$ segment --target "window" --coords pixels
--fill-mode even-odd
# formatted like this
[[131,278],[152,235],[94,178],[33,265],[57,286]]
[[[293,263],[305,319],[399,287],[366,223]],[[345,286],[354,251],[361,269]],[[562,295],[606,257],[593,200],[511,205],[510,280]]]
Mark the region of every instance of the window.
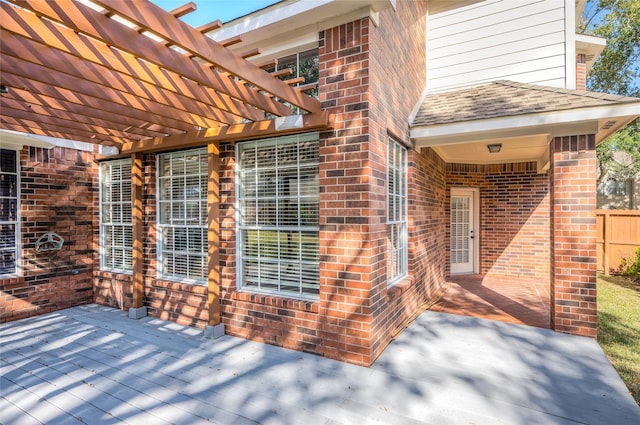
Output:
[[124,159],[104,162],[100,166],[100,223],[101,257],[101,268],[105,270],[120,271],[132,271],[132,196],[131,159]]
[[239,281],[241,287],[248,290],[295,296],[305,298],[316,298],[319,293],[319,202],[318,135],[314,134],[286,137],[237,144],[238,237]]
[[19,222],[18,218],[19,188],[18,156],[16,151],[4,149],[0,149],[0,276],[16,275],[18,271],[18,230]]
[[407,240],[407,150],[395,140],[388,138],[387,161],[387,240],[388,248],[387,271],[389,286],[406,276],[408,251]]
[[207,256],[208,252],[207,239],[207,194],[208,172],[207,152],[206,148],[176,152],[158,155],[158,272],[160,277],[198,282],[205,282],[207,278]]
[[[290,68],[293,70],[292,74],[281,77],[281,79],[286,80],[302,77],[306,80],[293,86],[305,85],[319,82],[319,63],[318,48],[305,51],[296,53],[283,57],[277,58],[277,66],[265,69],[269,72]],[[304,92],[318,99],[318,85],[314,89]],[[295,114],[300,113],[298,108],[292,107],[292,112]],[[268,118],[274,118],[269,113]]]

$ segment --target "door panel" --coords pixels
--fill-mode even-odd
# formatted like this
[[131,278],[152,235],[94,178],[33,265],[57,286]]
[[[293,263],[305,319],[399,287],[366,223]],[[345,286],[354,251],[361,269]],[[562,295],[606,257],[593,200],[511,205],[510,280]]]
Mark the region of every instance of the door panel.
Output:
[[475,234],[474,220],[475,214],[474,190],[469,189],[452,189],[451,196],[450,219],[450,253],[451,273],[456,274],[473,273],[475,269]]

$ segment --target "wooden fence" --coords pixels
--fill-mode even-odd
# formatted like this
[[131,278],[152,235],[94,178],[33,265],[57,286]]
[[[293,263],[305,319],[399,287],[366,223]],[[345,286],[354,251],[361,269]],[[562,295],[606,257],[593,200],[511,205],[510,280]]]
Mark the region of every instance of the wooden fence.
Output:
[[596,210],[597,236],[597,271],[607,274],[618,269],[621,263],[622,259],[633,256],[636,247],[640,245],[640,211],[636,210]]

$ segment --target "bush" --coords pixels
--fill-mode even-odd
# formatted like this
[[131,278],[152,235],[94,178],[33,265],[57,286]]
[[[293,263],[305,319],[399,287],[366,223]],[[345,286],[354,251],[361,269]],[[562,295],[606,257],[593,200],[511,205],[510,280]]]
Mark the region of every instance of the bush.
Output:
[[621,274],[630,276],[634,276],[639,277],[640,275],[640,245],[635,250],[635,258],[633,256],[622,259],[620,268]]

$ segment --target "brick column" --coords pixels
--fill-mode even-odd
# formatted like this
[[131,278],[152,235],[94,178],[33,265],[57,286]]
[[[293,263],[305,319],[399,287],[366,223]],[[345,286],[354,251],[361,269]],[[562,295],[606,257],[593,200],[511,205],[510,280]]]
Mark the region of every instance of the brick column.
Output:
[[576,54],[576,90],[586,90],[587,79],[586,56],[585,54]]
[[551,172],[551,233],[552,241],[551,264],[551,320],[553,329],[562,332],[593,337],[597,337],[596,284],[596,167],[595,134],[555,138],[552,143]]

